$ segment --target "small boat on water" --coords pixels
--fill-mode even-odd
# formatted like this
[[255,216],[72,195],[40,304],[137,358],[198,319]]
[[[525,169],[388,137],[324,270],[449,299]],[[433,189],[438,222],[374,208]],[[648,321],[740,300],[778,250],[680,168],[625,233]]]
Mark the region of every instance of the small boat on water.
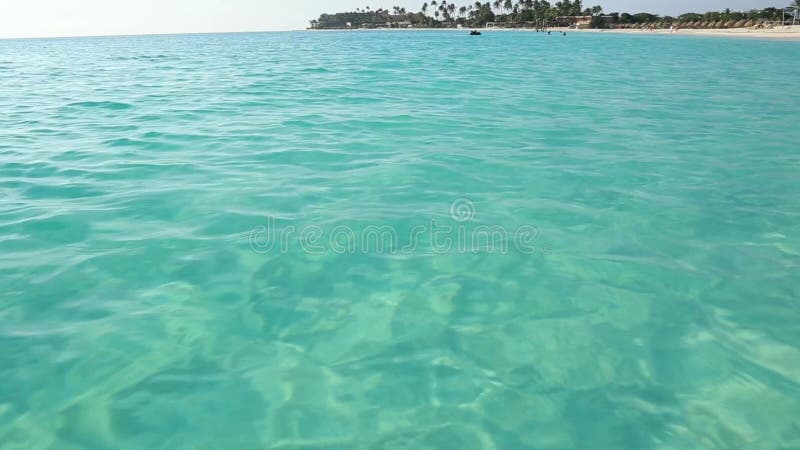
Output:
[[471,30],[470,33],[471,36],[479,36],[482,34],[479,31],[475,30]]

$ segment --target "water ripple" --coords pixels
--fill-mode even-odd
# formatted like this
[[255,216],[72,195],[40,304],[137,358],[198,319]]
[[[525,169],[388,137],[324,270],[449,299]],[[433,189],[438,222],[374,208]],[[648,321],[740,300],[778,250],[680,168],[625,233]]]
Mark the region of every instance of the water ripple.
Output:
[[[800,189],[797,152],[800,93],[789,85],[800,78],[800,48],[789,42],[637,35],[573,34],[564,39],[533,33],[488,33],[476,40],[460,32],[358,33],[325,32],[129,37],[0,41],[0,354],[0,442],[9,448],[585,448],[799,448],[800,277]],[[431,235],[422,235],[414,252],[306,251],[300,229],[325,232],[387,226],[403,234],[433,223],[450,227],[536,227],[535,252],[435,251]],[[257,245],[268,225],[279,235],[271,252]],[[457,199],[468,208],[468,222],[454,222],[450,208]]]

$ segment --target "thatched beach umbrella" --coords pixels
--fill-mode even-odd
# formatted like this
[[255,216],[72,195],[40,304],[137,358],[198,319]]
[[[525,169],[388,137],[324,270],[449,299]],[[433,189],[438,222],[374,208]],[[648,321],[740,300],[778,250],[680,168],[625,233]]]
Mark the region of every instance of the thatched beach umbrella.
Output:
[[729,20],[725,25],[726,28],[733,28],[735,27],[737,22],[733,20]]

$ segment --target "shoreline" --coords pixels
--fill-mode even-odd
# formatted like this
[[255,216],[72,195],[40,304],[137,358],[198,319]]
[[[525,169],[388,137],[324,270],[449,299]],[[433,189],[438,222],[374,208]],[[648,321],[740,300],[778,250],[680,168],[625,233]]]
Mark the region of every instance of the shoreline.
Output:
[[[786,26],[769,29],[736,28],[718,29],[681,29],[676,32],[672,32],[668,29],[658,29],[647,31],[636,29],[577,29],[562,27],[551,27],[547,30],[558,32],[565,31],[571,33],[600,33],[646,35],[702,36],[770,39],[785,40],[800,40],[800,25]],[[338,31],[355,32],[381,31],[392,32],[446,31],[451,32],[464,32],[474,29],[484,32],[537,32],[533,29],[527,28],[473,28],[466,27],[462,28],[383,28],[361,29],[309,29],[305,31],[322,32],[334,32]]]
[[761,38],[791,40],[800,40],[800,25],[795,26],[786,26],[769,29],[736,28],[718,29],[682,29],[672,33],[669,29],[658,29],[650,31],[646,31],[631,29],[611,29],[603,30],[599,29],[587,30],[576,30],[582,32],[610,33],[621,34],[635,34],[648,35],[653,34],[682,36],[680,35],[695,36],[736,37],[743,38]]

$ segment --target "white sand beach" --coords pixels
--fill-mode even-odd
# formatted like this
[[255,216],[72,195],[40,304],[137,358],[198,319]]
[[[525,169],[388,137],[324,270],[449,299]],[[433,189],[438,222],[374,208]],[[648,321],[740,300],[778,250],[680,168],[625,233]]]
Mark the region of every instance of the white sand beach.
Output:
[[634,34],[660,34],[687,35],[731,37],[760,38],[787,39],[796,39],[800,40],[800,25],[795,26],[790,26],[776,27],[768,29],[742,28],[720,29],[681,29],[673,33],[668,29],[657,29],[648,31],[633,29],[590,30],[577,30],[583,32],[619,33]]

